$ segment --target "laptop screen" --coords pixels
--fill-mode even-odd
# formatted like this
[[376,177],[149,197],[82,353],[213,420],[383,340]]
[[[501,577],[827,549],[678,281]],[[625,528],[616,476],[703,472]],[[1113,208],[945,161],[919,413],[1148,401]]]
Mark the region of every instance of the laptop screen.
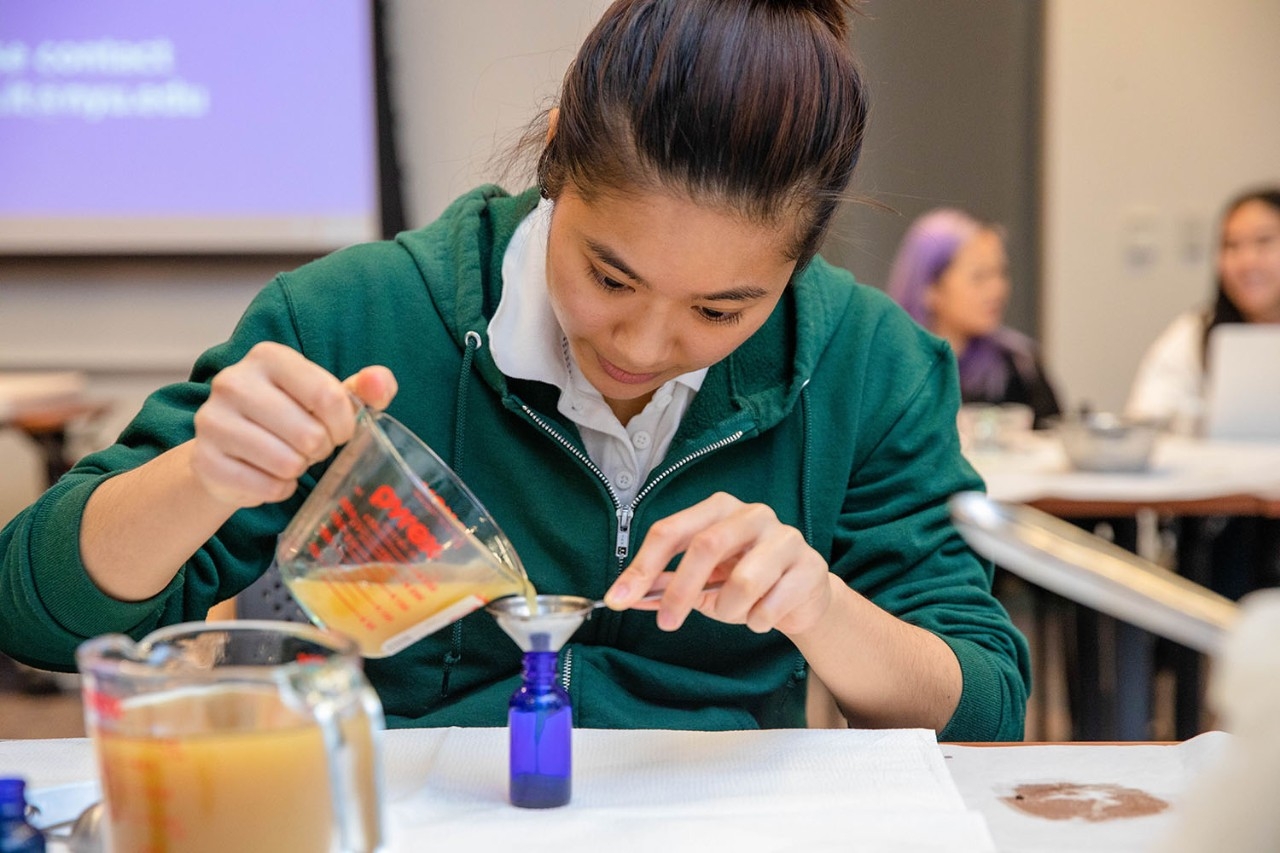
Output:
[[1227,440],[1280,440],[1280,324],[1224,324],[1213,329],[1208,343],[1205,412],[1205,436],[1210,439]]

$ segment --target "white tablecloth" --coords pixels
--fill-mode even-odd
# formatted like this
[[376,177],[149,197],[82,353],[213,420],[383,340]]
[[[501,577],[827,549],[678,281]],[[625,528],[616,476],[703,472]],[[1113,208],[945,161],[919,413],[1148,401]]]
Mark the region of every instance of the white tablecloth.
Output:
[[1149,471],[1130,474],[1073,471],[1057,438],[1048,433],[1029,433],[1013,437],[1008,447],[993,451],[969,451],[966,456],[986,482],[989,494],[994,500],[1028,502],[1043,498],[1134,501],[1191,500],[1241,494],[1280,499],[1280,444],[1270,443],[1204,441],[1175,436],[1161,436],[1157,441]]

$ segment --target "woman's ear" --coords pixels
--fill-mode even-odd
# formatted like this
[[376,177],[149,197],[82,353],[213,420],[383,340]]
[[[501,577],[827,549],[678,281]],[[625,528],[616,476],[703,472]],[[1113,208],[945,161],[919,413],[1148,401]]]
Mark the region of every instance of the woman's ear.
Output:
[[560,111],[560,107],[553,107],[548,112],[548,124],[545,141],[548,145],[551,142],[555,135],[558,123],[558,119]]

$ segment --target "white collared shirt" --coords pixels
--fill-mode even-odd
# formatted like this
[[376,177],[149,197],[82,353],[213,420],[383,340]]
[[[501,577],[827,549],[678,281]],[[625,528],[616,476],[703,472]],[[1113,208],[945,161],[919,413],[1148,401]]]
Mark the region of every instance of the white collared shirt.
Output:
[[547,247],[553,204],[545,198],[518,227],[503,257],[503,293],[488,327],[490,345],[495,364],[506,377],[545,382],[561,389],[557,410],[578,427],[590,458],[608,478],[622,506],[630,504],[654,467],[664,457],[683,416],[706,375],[706,368],[681,375],[659,386],[647,406],[624,427],[603,398],[580,371],[552,309],[548,293],[546,273]]

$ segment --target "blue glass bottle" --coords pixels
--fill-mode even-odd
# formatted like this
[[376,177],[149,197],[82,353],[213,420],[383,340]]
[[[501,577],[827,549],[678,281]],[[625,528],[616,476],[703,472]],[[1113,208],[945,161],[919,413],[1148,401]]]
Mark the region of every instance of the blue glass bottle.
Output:
[[43,835],[26,821],[25,781],[20,778],[0,777],[0,853],[44,853],[46,847]]
[[509,703],[510,767],[509,799],[513,805],[525,808],[551,808],[569,803],[571,793],[571,759],[572,711],[569,697],[557,681],[557,654],[553,651],[538,650],[525,652],[523,658],[523,684],[513,695]]

